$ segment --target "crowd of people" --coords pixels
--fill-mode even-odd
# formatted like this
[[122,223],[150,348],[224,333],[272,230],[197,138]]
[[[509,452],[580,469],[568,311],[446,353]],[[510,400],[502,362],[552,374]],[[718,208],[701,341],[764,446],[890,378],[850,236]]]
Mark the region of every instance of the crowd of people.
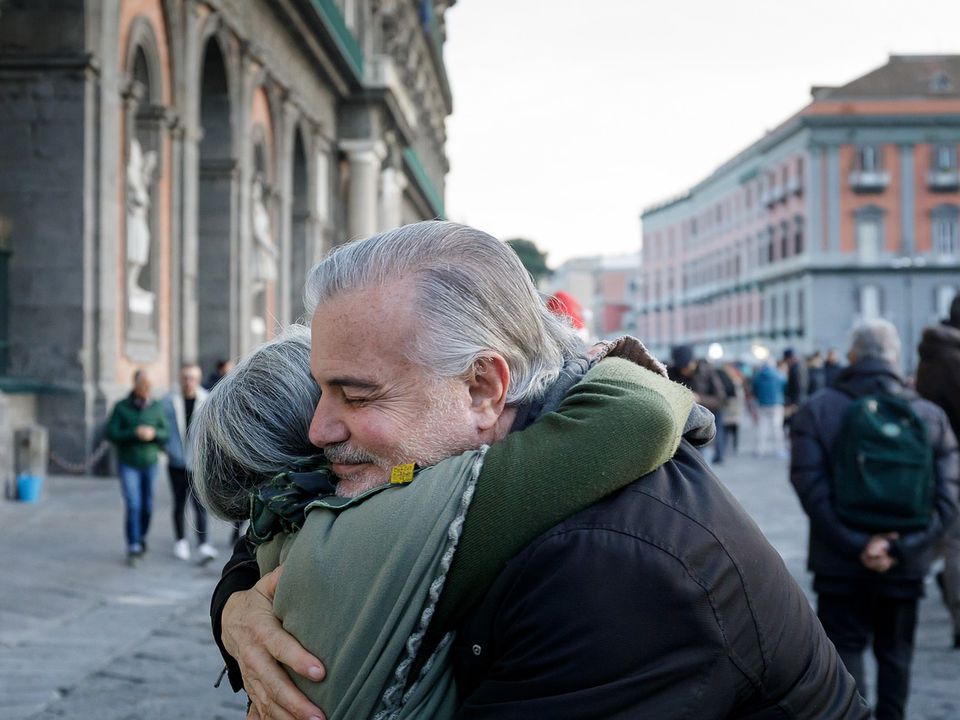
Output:
[[[833,351],[804,358],[788,349],[777,362],[710,364],[687,346],[674,348],[669,369],[628,336],[586,348],[576,327],[541,297],[518,258],[506,245],[477,229],[429,220],[339,246],[309,274],[305,294],[310,326],[290,326],[231,368],[219,367],[209,393],[199,388],[200,368],[183,366],[177,388],[161,401],[151,400],[149,377],[138,371],[131,394],[115,407],[107,433],[117,445],[125,503],[128,559],[134,565],[145,550],[159,452],[168,454],[178,557],[190,557],[182,515],[193,502],[198,554],[206,560],[205,510],[248,528],[223,571],[210,605],[213,634],[232,688],[249,695],[249,718],[592,718],[596,717],[882,719],[904,718],[918,600],[934,551],[948,556],[942,585],[957,619],[957,389],[945,389],[960,376],[960,299],[947,323],[925,333],[916,393],[901,375],[899,337],[889,322],[858,326],[843,367]],[[750,417],[757,426],[755,453],[790,458],[790,479],[810,520],[810,557],[818,601],[815,611],[777,553],[711,469],[744,444],[740,431]],[[861,655],[871,639],[878,662],[876,704],[869,705]]]

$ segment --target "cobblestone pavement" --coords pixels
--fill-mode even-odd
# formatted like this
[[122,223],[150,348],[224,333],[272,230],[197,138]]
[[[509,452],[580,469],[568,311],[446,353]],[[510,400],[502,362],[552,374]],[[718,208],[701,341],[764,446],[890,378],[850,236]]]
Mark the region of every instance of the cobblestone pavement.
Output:
[[[207,602],[220,567],[216,564],[203,568],[173,559],[168,487],[161,472],[149,555],[137,569],[124,567],[120,494],[115,480],[55,477],[49,480],[44,499],[37,506],[0,501],[0,709],[0,719],[13,720],[65,718],[107,720],[242,719],[245,702],[224,686],[217,691],[211,686],[220,668],[219,656],[209,637]],[[810,585],[805,563],[806,522],[787,480],[785,461],[732,457],[717,469],[720,477],[753,516],[806,590]],[[922,605],[909,714],[910,720],[957,720],[960,716],[960,653],[949,650],[949,621],[934,586]],[[230,528],[215,523],[211,538],[226,553]]]

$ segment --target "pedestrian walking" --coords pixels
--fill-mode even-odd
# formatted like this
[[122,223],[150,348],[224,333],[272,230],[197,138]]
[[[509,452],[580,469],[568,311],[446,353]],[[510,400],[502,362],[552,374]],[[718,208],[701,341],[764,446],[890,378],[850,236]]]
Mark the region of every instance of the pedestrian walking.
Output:
[[125,530],[128,564],[134,566],[146,550],[146,539],[150,524],[159,451],[169,438],[168,428],[161,404],[151,398],[151,381],[145,370],[139,369],[133,375],[133,387],[129,395],[114,405],[106,430],[107,438],[114,443],[118,453],[118,468],[125,509]]
[[[960,437],[960,294],[952,302],[948,319],[941,324],[925,328],[919,348],[920,361],[918,366],[916,382],[919,394],[943,408],[949,419],[955,435]],[[956,521],[945,535],[942,545],[944,568],[937,578],[946,605],[950,613],[953,627],[953,647],[960,650],[960,521]]]
[[807,365],[797,354],[793,348],[786,348],[783,353],[782,360],[786,368],[786,385],[784,391],[784,427],[788,432],[792,417],[807,399],[809,392],[809,378]]
[[743,416],[746,403],[746,396],[743,376],[736,364],[732,362],[728,362],[720,366],[717,371],[723,384],[727,396],[723,411],[723,421],[725,441],[725,451],[731,448],[735,455],[739,449],[739,429]]
[[784,417],[784,389],[786,380],[783,374],[774,366],[773,361],[768,359],[753,375],[751,386],[756,408],[757,436],[756,455],[760,457],[768,456],[785,457],[786,453],[784,445],[783,427]]
[[179,386],[165,396],[163,403],[167,424],[170,430],[170,438],[167,444],[168,472],[173,500],[172,515],[175,538],[173,553],[180,560],[190,560],[190,544],[185,532],[185,518],[188,499],[192,506],[198,545],[197,550],[202,564],[217,557],[218,552],[207,540],[207,514],[193,489],[193,454],[192,439],[189,432],[194,415],[207,398],[208,392],[200,386],[202,372],[199,364],[188,362],[181,366],[179,377]]
[[957,516],[958,457],[956,440],[943,409],[908,390],[898,368],[901,346],[896,329],[887,321],[876,319],[855,329],[849,353],[850,366],[840,374],[834,386],[815,396],[797,413],[793,424],[790,478],[810,522],[808,567],[813,573],[820,621],[865,697],[867,693],[862,655],[871,641],[877,664],[875,717],[879,720],[901,720],[905,716],[919,600],[930,564],[931,552]]
[[712,444],[714,449],[712,463],[722,463],[724,455],[725,436],[723,422],[723,410],[727,399],[727,395],[722,382],[712,364],[705,359],[698,360],[694,356],[693,347],[689,345],[679,345],[671,349],[672,364],[668,369],[670,379],[684,385],[694,393],[695,400],[714,414],[716,427],[716,435]]

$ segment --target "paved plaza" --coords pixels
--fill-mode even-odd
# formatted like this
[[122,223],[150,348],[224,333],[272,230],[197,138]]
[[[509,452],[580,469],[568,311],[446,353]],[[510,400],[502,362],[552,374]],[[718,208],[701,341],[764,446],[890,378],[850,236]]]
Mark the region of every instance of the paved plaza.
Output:
[[[0,689],[0,719],[13,720],[64,718],[87,720],[207,720],[243,717],[245,701],[224,686],[217,690],[212,687],[222,664],[209,636],[208,599],[219,571],[217,562],[205,568],[175,560],[171,553],[172,538],[167,482],[161,473],[149,554],[137,569],[124,566],[120,494],[115,479],[51,477],[42,502],[32,505],[0,501]],[[732,456],[717,472],[756,520],[806,590],[811,585],[804,568],[806,521],[787,482],[785,461]],[[955,720],[960,717],[960,652],[949,650],[949,620],[931,583],[929,597],[923,602],[909,713],[910,720]],[[212,538],[225,554],[231,529],[222,523],[213,524]]]

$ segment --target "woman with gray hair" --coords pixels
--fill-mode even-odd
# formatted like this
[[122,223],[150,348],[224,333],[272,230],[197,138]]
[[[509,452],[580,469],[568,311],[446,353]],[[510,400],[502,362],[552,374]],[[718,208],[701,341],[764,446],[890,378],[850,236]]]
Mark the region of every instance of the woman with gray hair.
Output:
[[[676,449],[693,402],[688,390],[626,359],[612,357],[596,363],[553,412],[491,447],[466,452],[427,468],[395,467],[389,483],[352,498],[338,497],[321,453],[308,441],[307,430],[320,393],[310,374],[310,341],[307,329],[295,326],[242,361],[212,392],[194,425],[197,454],[196,485],[205,504],[216,514],[230,519],[251,518],[248,540],[255,544],[261,574],[285,565],[273,605],[286,630],[335,671],[320,684],[290,673],[295,683],[330,718],[451,717],[456,707],[456,692],[448,656],[455,614],[478,598],[510,557],[558,521],[612,493],[667,461]],[[581,472],[602,462],[609,472],[588,483]],[[437,642],[421,648],[428,629]]]

